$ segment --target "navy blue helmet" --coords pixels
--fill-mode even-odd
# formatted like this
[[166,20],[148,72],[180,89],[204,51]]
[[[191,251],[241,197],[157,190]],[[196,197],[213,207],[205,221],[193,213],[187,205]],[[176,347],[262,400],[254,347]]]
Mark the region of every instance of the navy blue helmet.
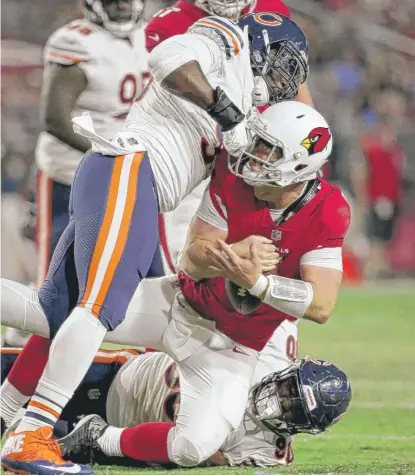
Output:
[[316,434],[322,432],[342,418],[346,412],[352,397],[350,381],[344,372],[329,362],[321,360],[310,360],[300,359],[282,371],[273,373],[267,376],[251,390],[249,412],[254,420],[262,424],[267,428],[277,434],[286,436],[298,433],[307,433]]
[[292,20],[282,15],[271,12],[260,12],[258,13],[250,13],[241,17],[238,22],[241,29],[247,32],[250,46],[251,64],[255,78],[254,104],[258,105],[271,104],[279,101],[292,99],[297,96],[300,84],[304,83],[308,74],[308,41],[302,29]]

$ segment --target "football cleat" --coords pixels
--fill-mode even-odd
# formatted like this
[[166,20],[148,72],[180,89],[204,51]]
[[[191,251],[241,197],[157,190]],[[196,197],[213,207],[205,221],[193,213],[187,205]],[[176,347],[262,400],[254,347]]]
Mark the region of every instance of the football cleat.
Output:
[[105,429],[110,425],[98,415],[93,414],[85,417],[80,420],[72,431],[66,436],[58,441],[60,447],[63,455],[66,458],[84,462],[92,462],[94,450],[100,450],[97,440],[104,433]]
[[64,460],[58,442],[51,438],[53,428],[45,426],[35,431],[27,431],[16,433],[11,433],[3,447],[0,461],[3,468],[15,474],[56,475],[81,475],[94,474],[92,470],[89,466],[76,464]]

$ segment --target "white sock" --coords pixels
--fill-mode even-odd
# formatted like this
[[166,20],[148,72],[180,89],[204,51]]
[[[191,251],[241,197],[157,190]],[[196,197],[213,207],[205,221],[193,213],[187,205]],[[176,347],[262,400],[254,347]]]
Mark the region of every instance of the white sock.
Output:
[[123,456],[120,445],[120,441],[121,435],[124,430],[123,428],[119,428],[110,426],[105,429],[103,434],[98,438],[97,442],[104,453],[108,456]]
[[23,405],[29,401],[30,397],[23,394],[18,390],[6,379],[1,387],[0,394],[0,401],[1,415],[7,427],[11,424],[13,419],[19,410]]
[[23,431],[36,429],[42,426],[54,426],[63,409],[84,377],[93,360],[93,359],[101,344],[107,329],[92,313],[84,308],[76,307],[57,333],[51,346],[48,362],[34,394],[30,402],[25,415],[16,431]]

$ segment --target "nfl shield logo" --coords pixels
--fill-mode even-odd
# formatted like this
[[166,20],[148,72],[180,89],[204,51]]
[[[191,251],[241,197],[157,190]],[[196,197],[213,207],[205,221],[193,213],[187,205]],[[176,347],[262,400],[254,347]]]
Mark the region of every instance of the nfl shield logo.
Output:
[[272,230],[271,237],[272,240],[277,241],[281,240],[282,234],[283,233],[279,230]]

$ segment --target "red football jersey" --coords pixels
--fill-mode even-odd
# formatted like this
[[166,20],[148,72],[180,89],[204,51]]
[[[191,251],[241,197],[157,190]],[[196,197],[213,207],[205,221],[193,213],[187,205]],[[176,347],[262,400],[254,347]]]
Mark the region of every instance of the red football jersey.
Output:
[[[278,226],[272,219],[269,208],[265,202],[256,199],[251,187],[228,171],[225,157],[219,157],[209,187],[210,198],[219,214],[225,218],[222,206],[226,208],[228,231],[227,243],[238,242],[251,235],[260,235],[272,239],[283,260],[278,264],[278,276],[300,279],[300,260],[305,253],[320,248],[341,247],[350,222],[350,209],[340,189],[319,178],[319,188],[315,196],[296,213]],[[228,298],[224,278],[211,278],[195,282],[183,273],[179,273],[179,279],[182,291],[188,302],[200,315],[216,322],[217,329],[241,344],[259,351],[263,348],[281,322],[286,319],[293,320],[297,319],[263,303],[251,314],[242,314],[236,311]]]
[[[193,1],[180,0],[170,7],[163,9],[156,13],[148,23],[145,29],[146,39],[146,47],[149,52],[162,41],[172,36],[185,33],[192,24],[209,14],[196,6]],[[280,0],[258,0],[253,11],[269,11],[290,17],[290,12],[286,5]],[[242,13],[248,13],[249,9],[247,7]]]

